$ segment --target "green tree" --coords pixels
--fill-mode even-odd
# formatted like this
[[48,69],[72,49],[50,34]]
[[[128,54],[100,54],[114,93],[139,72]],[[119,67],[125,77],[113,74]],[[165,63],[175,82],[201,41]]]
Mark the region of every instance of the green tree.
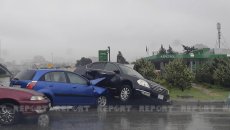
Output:
[[136,61],[134,65],[134,70],[135,70],[145,77],[146,79],[151,80],[155,79],[156,77],[155,68],[154,64],[153,64],[149,61],[145,59],[142,58],[142,59]]
[[183,45],[182,46],[184,50],[184,53],[187,54],[188,54],[194,51],[195,50],[196,50],[194,46],[191,47]]
[[179,88],[183,91],[185,90],[183,89],[190,88],[191,86],[191,84],[194,79],[194,76],[191,70],[185,65],[181,59],[176,59],[168,63],[165,67],[165,73],[164,78],[165,76],[166,81],[174,87],[178,87]]
[[214,72],[213,77],[216,82],[217,83],[225,87],[230,87],[230,60],[228,59],[223,60],[225,61],[219,62],[219,65],[218,63],[217,67]]
[[159,50],[158,54],[161,55],[166,54],[166,50],[163,46],[162,44],[161,47]]
[[89,58],[82,57],[80,60],[77,60],[75,65],[76,67],[81,66],[82,66],[92,63],[92,60]]
[[214,58],[216,59],[212,59],[208,61],[207,61],[201,65],[200,66],[196,71],[196,81],[201,82],[209,83],[214,84],[219,84],[223,86],[230,86],[230,81],[229,77],[230,75],[229,68],[228,68],[230,64],[230,60],[227,58]]
[[168,54],[175,54],[176,52],[175,53],[170,45],[169,46],[169,47],[167,51]]
[[125,64],[129,64],[123,56],[121,52],[122,51],[119,51],[117,57],[117,63]]
[[213,75],[215,69],[213,65],[213,60],[209,60],[211,61],[208,61],[202,64],[197,68],[195,76],[196,81],[200,82],[204,82],[212,84],[214,84],[214,80]]

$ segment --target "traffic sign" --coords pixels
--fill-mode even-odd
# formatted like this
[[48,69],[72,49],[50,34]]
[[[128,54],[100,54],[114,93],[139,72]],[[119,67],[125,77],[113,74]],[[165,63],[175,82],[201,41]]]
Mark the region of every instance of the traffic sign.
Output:
[[106,50],[99,50],[99,61],[108,61],[108,51]]

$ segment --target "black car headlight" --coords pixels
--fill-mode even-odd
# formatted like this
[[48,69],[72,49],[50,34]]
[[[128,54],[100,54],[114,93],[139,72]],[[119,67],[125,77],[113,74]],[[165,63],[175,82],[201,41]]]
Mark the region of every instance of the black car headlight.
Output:
[[141,79],[140,79],[136,81],[138,82],[137,83],[141,86],[148,88],[150,88],[149,84],[145,81]]

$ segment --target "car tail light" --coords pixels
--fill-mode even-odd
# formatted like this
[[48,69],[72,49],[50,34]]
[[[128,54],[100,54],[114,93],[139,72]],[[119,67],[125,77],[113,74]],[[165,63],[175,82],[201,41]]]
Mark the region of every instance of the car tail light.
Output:
[[26,87],[28,89],[34,89],[32,88],[36,85],[37,81],[33,81],[29,83],[28,83]]

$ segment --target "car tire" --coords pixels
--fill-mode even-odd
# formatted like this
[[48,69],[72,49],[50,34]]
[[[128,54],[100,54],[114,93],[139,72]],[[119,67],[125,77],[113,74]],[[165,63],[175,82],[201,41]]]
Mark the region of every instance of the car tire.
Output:
[[107,105],[107,97],[105,96],[99,96],[97,99],[97,103],[98,107],[103,107]]
[[39,115],[38,120],[38,126],[40,127],[44,127],[42,128],[47,127],[48,127],[50,122],[50,119],[48,115],[46,114],[41,114],[43,115]]
[[128,85],[124,85],[120,90],[119,97],[122,102],[126,102],[130,99],[132,94],[132,90],[130,86]]
[[15,109],[19,107],[18,106],[14,104],[8,103],[3,103],[5,104],[1,104],[0,107],[0,124],[5,125],[10,125],[14,124],[18,121],[19,117],[19,113],[18,110]]

